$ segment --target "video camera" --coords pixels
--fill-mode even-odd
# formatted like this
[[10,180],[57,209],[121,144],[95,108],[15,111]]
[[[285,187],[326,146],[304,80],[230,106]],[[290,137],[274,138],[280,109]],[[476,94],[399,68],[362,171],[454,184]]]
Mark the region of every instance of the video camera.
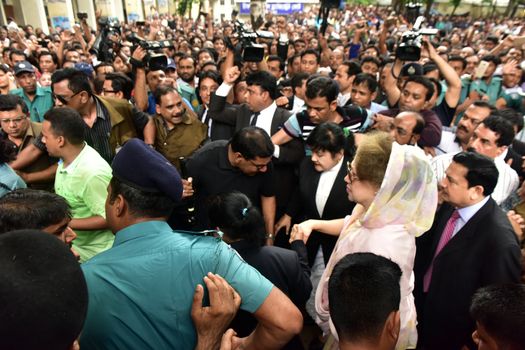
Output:
[[418,61],[420,58],[422,42],[422,35],[435,35],[438,33],[438,29],[428,28],[420,29],[421,25],[425,19],[423,16],[419,16],[416,20],[412,30],[408,31],[402,34],[401,41],[396,50],[396,58],[402,61]]
[[133,33],[125,38],[133,44],[132,51],[134,51],[138,45],[148,52],[146,56],[143,61],[144,65],[149,67],[155,70],[160,69],[164,69],[168,66],[168,61],[167,56],[162,53],[162,49],[167,48],[173,48],[174,46],[171,40],[152,41],[148,41],[134,33]]
[[264,49],[263,45],[257,44],[257,38],[273,40],[274,36],[272,32],[266,31],[258,31],[248,30],[244,28],[244,23],[237,19],[234,25],[243,51],[242,56],[243,60],[247,62],[259,62],[263,60],[264,56]]
[[98,24],[100,28],[100,33],[96,39],[90,51],[92,53],[96,55],[98,60],[102,62],[109,62],[113,61],[114,56],[120,47],[120,38],[116,41],[112,41],[110,38],[111,35],[116,35],[120,36],[120,25],[118,21],[119,20],[111,19],[107,17],[102,17],[98,20]]

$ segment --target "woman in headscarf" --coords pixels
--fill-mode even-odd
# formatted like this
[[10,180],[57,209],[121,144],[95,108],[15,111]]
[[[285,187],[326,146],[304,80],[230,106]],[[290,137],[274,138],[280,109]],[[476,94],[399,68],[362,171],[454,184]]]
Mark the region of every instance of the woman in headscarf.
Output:
[[400,283],[401,295],[400,309],[401,319],[401,328],[396,349],[415,348],[417,342],[416,313],[412,291],[414,286],[413,265],[416,251],[415,238],[428,230],[432,224],[437,204],[437,186],[431,167],[422,150],[408,145],[402,146],[393,142],[389,135],[382,133],[373,133],[365,137],[359,145],[354,160],[348,164],[348,173],[346,178],[348,198],[358,204],[351,215],[343,219],[327,221],[309,220],[293,228],[308,237],[312,230],[340,236],[321,279],[316,295],[317,322],[325,333],[337,336],[330,319],[328,300],[328,282],[333,268],[338,261],[349,253],[369,252],[386,257],[399,265],[403,273]]

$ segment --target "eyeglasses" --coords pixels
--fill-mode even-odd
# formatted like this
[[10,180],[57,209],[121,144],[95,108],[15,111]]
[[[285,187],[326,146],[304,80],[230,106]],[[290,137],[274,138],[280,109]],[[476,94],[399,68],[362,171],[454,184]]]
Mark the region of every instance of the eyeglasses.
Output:
[[74,97],[83,91],[79,91],[79,92],[73,94],[72,96],[68,97],[63,96],[52,93],[52,96],[53,100],[57,100],[58,99],[62,104],[67,105],[72,99]]
[[5,124],[10,124],[12,121],[12,123],[17,124],[21,122],[27,118],[27,116],[19,116],[19,117],[8,119],[0,119],[0,123]]
[[255,166],[258,171],[259,171],[267,167],[268,166],[268,162],[267,164],[258,164],[254,162],[251,160],[249,160],[250,163],[254,166]]
[[355,173],[352,168],[351,163],[350,161],[347,161],[347,170],[348,174],[349,182],[351,185],[354,181],[355,182],[359,181],[359,179]]

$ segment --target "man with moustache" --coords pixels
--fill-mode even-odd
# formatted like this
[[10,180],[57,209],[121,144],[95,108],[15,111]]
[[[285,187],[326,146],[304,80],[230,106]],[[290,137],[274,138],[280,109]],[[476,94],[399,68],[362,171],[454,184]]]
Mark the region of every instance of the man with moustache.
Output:
[[36,122],[42,122],[44,114],[53,106],[52,92],[50,88],[37,86],[35,71],[32,65],[26,61],[18,62],[14,67],[14,72],[17,84],[19,88],[11,91],[11,93],[21,97],[29,108],[31,121]]
[[180,157],[189,157],[207,139],[207,128],[203,123],[198,120],[191,118],[187,113],[181,97],[175,88],[167,86],[159,86],[154,94],[157,103],[156,108],[157,113],[154,117],[155,127],[156,125],[155,149],[163,155],[180,171]]
[[[512,143],[515,133],[512,124],[504,118],[498,115],[493,114],[485,118],[475,129],[466,149],[469,151],[476,152],[493,160],[498,171],[498,180],[491,196],[498,205],[501,205],[504,200],[518,188],[519,181],[517,173],[504,161],[508,146]],[[446,170],[453,160],[453,158],[458,152],[453,153],[448,153],[434,158],[431,163],[438,181],[446,177]]]
[[484,101],[474,101],[467,109],[459,122],[455,132],[450,130],[443,130],[440,144],[434,148],[435,156],[448,153],[454,153],[466,150],[470,140],[477,126],[495,110],[495,107]]

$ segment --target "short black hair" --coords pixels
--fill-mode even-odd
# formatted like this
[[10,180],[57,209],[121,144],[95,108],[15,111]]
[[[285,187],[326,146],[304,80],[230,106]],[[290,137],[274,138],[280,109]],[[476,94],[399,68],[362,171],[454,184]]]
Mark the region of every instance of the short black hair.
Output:
[[347,60],[347,61],[342,62],[341,66],[346,66],[347,68],[347,74],[349,77],[355,75],[356,75],[362,72],[361,67],[361,66],[358,62],[352,61]]
[[134,87],[133,81],[123,73],[109,73],[105,75],[105,79],[111,81],[111,85],[114,92],[122,92],[125,99],[127,100],[131,99],[132,92]]
[[276,61],[280,62],[279,63],[279,67],[280,71],[284,71],[285,69],[285,62],[279,56],[275,55],[271,55],[267,58],[267,62]]
[[0,138],[0,165],[3,165],[4,163],[8,163],[16,159],[16,154],[17,154],[16,150],[13,146],[13,143],[11,142],[6,138]]
[[259,86],[263,91],[267,91],[269,94],[271,99],[273,100],[277,98],[277,87],[276,89],[277,82],[276,78],[272,74],[267,71],[258,71],[248,75],[246,78],[246,84],[249,86]]
[[413,82],[422,85],[426,88],[427,91],[425,97],[425,101],[429,101],[432,97],[435,91],[434,86],[434,85],[428,78],[421,76],[411,76],[406,79],[406,80],[403,86],[403,89],[409,82]]
[[63,136],[67,141],[73,145],[80,145],[85,141],[84,132],[85,124],[80,114],[74,109],[67,107],[62,107],[58,108],[56,107],[47,111],[44,116],[45,120],[50,122],[53,134],[57,136]]
[[502,117],[516,127],[518,132],[522,130],[524,126],[524,122],[522,113],[514,109],[510,108],[506,108],[498,110],[495,114],[496,114]]
[[491,114],[481,122],[484,126],[492,131],[498,135],[496,143],[498,147],[511,145],[514,139],[515,135],[513,126],[510,121],[506,119],[502,116],[497,114]]
[[144,191],[128,185],[117,178],[118,177],[113,176],[109,184],[110,190],[108,196],[108,201],[113,204],[118,195],[122,195],[128,206],[130,213],[136,217],[150,218],[167,217],[171,214],[175,206],[176,202],[164,193]]
[[264,129],[258,127],[250,126],[251,127],[246,127],[236,132],[230,140],[229,144],[234,152],[239,152],[245,159],[252,160],[256,158],[256,157],[263,158],[271,157],[274,152],[274,146],[269,135],[268,135]]
[[366,340],[371,341],[375,344],[386,321],[391,313],[399,310],[401,294],[399,284],[402,272],[399,266],[387,258],[370,253],[355,253],[346,255],[335,265],[329,280],[328,292],[330,315],[340,339],[347,342]]
[[318,51],[314,49],[305,49],[300,55],[301,59],[306,55],[314,55],[316,58],[316,63],[319,64],[320,62],[320,55]]
[[254,206],[246,195],[240,192],[234,191],[220,194],[210,199],[208,210],[208,215],[211,227],[218,227],[230,238],[234,240],[243,239],[260,245],[265,236],[265,227],[264,220],[258,209]]
[[497,66],[501,63],[501,59],[497,56],[493,55],[486,55],[481,58],[481,61],[491,62]]
[[31,189],[19,189],[8,193],[0,199],[0,234],[13,230],[24,229],[35,229],[42,230],[49,226],[57,224],[67,218],[71,218],[70,208],[66,200],[62,197],[56,194],[47,191]]
[[60,64],[58,62],[58,57],[56,53],[55,52],[47,51],[42,51],[38,56],[38,62],[39,62],[41,57],[44,56],[51,56],[54,64],[56,65]]
[[74,68],[64,68],[54,72],[51,78],[52,84],[52,88],[54,84],[55,84],[60,82],[64,80],[68,80],[68,87],[72,92],[76,94],[85,91],[91,96],[93,95],[92,87],[86,74],[81,71]]
[[205,79],[211,79],[215,82],[220,86],[222,83],[222,78],[220,74],[218,72],[214,71],[201,71],[199,75],[199,81],[196,89],[195,89],[197,97],[198,100],[201,105],[202,101],[199,92],[201,86],[201,82]]
[[433,84],[438,97],[440,96],[442,91],[442,87],[441,83],[438,79],[431,77],[433,78],[428,78]]
[[466,68],[467,64],[467,62],[465,58],[461,56],[457,55],[452,55],[454,56],[449,57],[449,62],[455,61],[463,63],[462,64],[462,70],[464,70]]
[[313,75],[308,79],[306,87],[306,92],[305,94],[308,99],[312,99],[320,97],[325,97],[329,103],[330,103],[336,100],[339,93],[339,89],[338,85],[336,81],[325,76]]
[[366,86],[371,93],[375,93],[377,91],[378,87],[378,83],[374,76],[370,74],[366,73],[358,73],[353,81],[353,85],[357,86],[362,84]]
[[[380,68],[382,64],[381,60],[376,57],[372,56],[363,56],[361,59],[361,66],[365,63],[372,63],[376,64],[378,68]],[[378,49],[374,46],[372,46],[372,47]]]
[[460,152],[453,157],[453,161],[467,168],[467,173],[466,178],[469,188],[479,185],[483,187],[483,195],[487,196],[491,195],[498,181],[499,172],[494,163],[490,158],[475,152]]
[[351,157],[355,154],[355,141],[353,133],[349,132],[346,134],[341,126],[332,122],[326,122],[318,125],[314,128],[307,138],[306,143],[312,151],[317,151],[317,150],[330,152],[332,156],[343,150],[345,154]]
[[498,37],[493,35],[490,35],[484,40],[492,42],[493,44],[497,44],[499,42],[499,38]]
[[86,281],[77,260],[66,245],[54,236],[37,230],[18,230],[0,235],[0,269],[2,277],[0,284],[0,298],[2,302],[0,313],[0,349],[69,349],[81,332],[87,312],[88,302],[88,294]]
[[481,325],[491,337],[493,337],[501,348],[510,349],[522,349],[525,345],[525,285],[521,284],[497,284],[483,287],[477,290],[472,299],[470,309],[470,313],[473,319]]
[[4,95],[0,95],[0,111],[12,111],[17,109],[17,106],[20,106],[23,113],[27,115],[29,112],[28,108],[25,102],[20,96],[12,94],[8,94]]
[[295,74],[294,75],[291,79],[290,84],[292,88],[294,95],[296,92],[296,88],[301,87],[304,81],[308,79],[310,75],[307,73],[301,72],[299,72]]
[[21,50],[15,49],[11,49],[9,55],[9,59],[12,60],[13,55],[24,56],[24,60],[27,60],[27,55]]
[[170,93],[177,93],[175,94],[179,95],[177,89],[171,86],[163,85],[159,85],[155,90],[153,94],[157,105],[161,105],[161,98],[166,95]]

